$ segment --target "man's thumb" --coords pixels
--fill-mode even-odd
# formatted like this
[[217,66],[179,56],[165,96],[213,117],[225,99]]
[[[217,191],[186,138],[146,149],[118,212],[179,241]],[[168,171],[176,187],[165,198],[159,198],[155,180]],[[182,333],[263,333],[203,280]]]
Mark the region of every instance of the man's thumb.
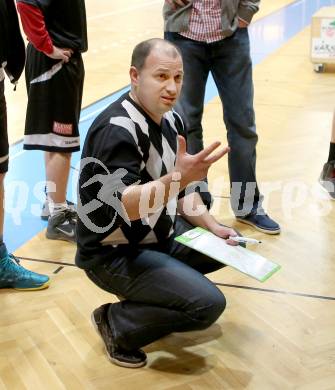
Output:
[[186,141],[184,137],[179,135],[178,136],[178,153],[181,154],[185,154],[186,152]]

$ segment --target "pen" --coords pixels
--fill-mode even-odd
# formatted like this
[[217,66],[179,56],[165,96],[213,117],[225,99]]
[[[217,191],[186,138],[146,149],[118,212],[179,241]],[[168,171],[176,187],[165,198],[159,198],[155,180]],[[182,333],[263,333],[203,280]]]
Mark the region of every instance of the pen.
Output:
[[255,239],[246,237],[236,236],[230,236],[229,239],[235,241],[239,243],[243,243],[258,244],[262,242],[262,241]]

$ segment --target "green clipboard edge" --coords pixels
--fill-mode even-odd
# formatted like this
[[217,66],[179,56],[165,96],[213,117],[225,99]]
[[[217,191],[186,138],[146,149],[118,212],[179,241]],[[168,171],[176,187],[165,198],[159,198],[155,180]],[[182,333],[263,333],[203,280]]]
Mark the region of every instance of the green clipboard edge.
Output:
[[[258,279],[253,277],[253,279],[257,280],[263,283],[269,279],[272,275],[281,269],[281,265],[271,262],[277,265],[274,269],[264,276],[262,279]],[[187,246],[187,243],[193,240],[194,238],[183,237],[183,234],[179,236],[175,237],[175,241],[176,241]],[[201,233],[208,232],[210,231],[200,227],[196,227],[196,228],[189,230],[192,231]],[[206,253],[197,250],[198,252],[208,256]],[[249,275],[241,271],[238,271],[246,275],[251,277],[251,275]],[[219,260],[213,257],[213,259],[219,261]],[[194,248],[189,247],[192,249]]]

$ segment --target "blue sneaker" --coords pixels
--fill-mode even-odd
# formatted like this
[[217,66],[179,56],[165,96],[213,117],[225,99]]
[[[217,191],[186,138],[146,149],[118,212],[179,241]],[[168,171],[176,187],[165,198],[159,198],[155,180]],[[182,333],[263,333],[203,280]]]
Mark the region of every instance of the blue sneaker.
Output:
[[19,264],[19,260],[11,254],[8,254],[6,249],[1,248],[0,271],[0,288],[11,288],[19,290],[39,290],[44,289],[48,287],[50,281],[48,276],[39,274],[28,270],[23,267]]
[[240,216],[236,217],[237,220],[242,223],[252,226],[259,231],[260,231],[267,234],[279,234],[281,230],[279,224],[277,223],[273,220],[266,214],[257,214],[256,212],[252,212],[246,216],[242,217]]

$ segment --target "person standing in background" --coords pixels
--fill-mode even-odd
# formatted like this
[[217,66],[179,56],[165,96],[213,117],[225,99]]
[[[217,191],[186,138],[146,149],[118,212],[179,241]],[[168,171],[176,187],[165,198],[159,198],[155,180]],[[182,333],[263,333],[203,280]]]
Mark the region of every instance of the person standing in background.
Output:
[[28,38],[29,42],[27,49],[26,80],[28,96],[24,143],[24,149],[31,150],[36,149],[45,151],[45,161],[47,188],[47,204],[45,208],[50,210],[46,236],[50,239],[57,239],[71,241],[76,241],[76,214],[66,200],[66,192],[70,169],[71,153],[80,150],[80,143],[78,125],[81,106],[84,76],[84,68],[81,53],[87,51],[87,36],[85,4],[84,0],[16,0],[24,31]]
[[39,290],[48,287],[49,283],[49,277],[27,270],[19,264],[19,260],[9,253],[3,240],[4,216],[4,181],[5,175],[8,170],[9,155],[9,151],[7,127],[7,117],[6,102],[4,92],[5,86],[4,81],[6,73],[12,83],[16,84],[23,71],[25,59],[25,54],[24,43],[20,33],[19,25],[14,0],[0,0],[0,100],[0,288],[12,288],[20,290]]
[[[252,64],[250,56],[249,36],[247,28],[253,16],[258,10],[260,0],[241,0],[237,1],[217,0],[166,0],[163,9],[165,28],[165,38],[176,45],[182,53],[185,72],[184,82],[180,97],[175,110],[185,118],[188,135],[188,152],[194,154],[203,149],[203,131],[201,123],[202,119],[206,84],[209,72],[213,75],[223,106],[225,123],[231,152],[228,157],[228,162],[231,186],[231,206],[238,221],[252,226],[263,233],[274,234],[280,233],[280,226],[265,213],[262,207],[262,196],[259,191],[256,178],[256,146],[258,139],[256,132],[253,96]],[[207,205],[211,204],[211,198],[208,192],[202,192],[203,199]]]
[[322,171],[320,175],[319,181],[322,186],[328,193],[331,198],[335,200],[335,109],[334,111],[332,125],[332,130],[329,151],[328,160],[324,165]]

